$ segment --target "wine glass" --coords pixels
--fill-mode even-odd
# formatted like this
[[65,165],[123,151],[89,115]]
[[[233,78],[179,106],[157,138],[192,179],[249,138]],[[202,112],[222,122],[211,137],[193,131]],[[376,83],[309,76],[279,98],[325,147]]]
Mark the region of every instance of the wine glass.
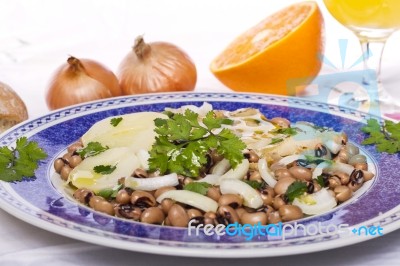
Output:
[[[364,91],[358,90],[354,92],[352,101],[361,102],[369,101],[377,103],[381,110],[390,113],[400,111],[400,105],[384,88],[380,79],[381,65],[381,60],[386,41],[394,31],[400,28],[400,0],[324,0],[325,5],[331,14],[342,24],[354,32],[359,39],[362,48],[364,63],[364,73],[363,82],[368,92],[368,96]],[[371,100],[371,95],[375,95]],[[375,71],[366,71],[370,69]]]

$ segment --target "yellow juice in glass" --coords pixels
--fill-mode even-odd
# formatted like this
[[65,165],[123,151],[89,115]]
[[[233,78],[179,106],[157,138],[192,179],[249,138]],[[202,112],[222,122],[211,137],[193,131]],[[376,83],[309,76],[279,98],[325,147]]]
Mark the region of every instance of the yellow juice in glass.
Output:
[[330,13],[342,24],[354,30],[361,29],[383,29],[381,30],[390,29],[396,29],[400,28],[400,0],[323,0]]

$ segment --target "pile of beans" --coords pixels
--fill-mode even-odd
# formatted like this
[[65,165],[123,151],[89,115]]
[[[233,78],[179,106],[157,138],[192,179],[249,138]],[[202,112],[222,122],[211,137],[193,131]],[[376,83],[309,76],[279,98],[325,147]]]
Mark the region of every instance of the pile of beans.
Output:
[[[153,191],[147,191],[133,190],[122,185],[115,198],[106,199],[85,188],[77,189],[73,195],[78,201],[100,212],[115,216],[151,224],[157,224],[169,226],[186,227],[192,219],[192,225],[199,224],[229,224],[237,222],[243,224],[254,224],[259,223],[263,225],[296,220],[304,217],[302,210],[297,206],[291,204],[285,194],[288,187],[295,181],[301,181],[307,183],[307,193],[314,193],[321,189],[320,183],[312,179],[313,166],[308,165],[304,160],[298,160],[285,166],[279,165],[271,169],[277,181],[274,188],[268,186],[262,178],[258,170],[258,163],[259,157],[257,153],[251,150],[243,154],[250,161],[250,167],[245,179],[258,182],[262,185],[257,189],[263,201],[263,206],[257,209],[253,209],[243,205],[243,199],[240,195],[232,194],[222,194],[218,186],[213,186],[208,189],[206,196],[216,201],[219,207],[216,212],[204,212],[191,206],[166,198],[160,204],[156,200],[161,194],[169,190],[183,189],[185,185],[193,181],[190,177],[179,176],[179,185],[175,187],[163,187]],[[343,134],[342,147],[339,153],[330,155],[332,160],[351,165],[355,168],[351,175],[342,172],[322,173],[324,185],[335,198],[339,204],[350,199],[353,193],[361,187],[363,183],[373,178],[374,174],[368,171],[368,166],[365,155],[359,154],[359,148],[347,142],[347,137]],[[63,180],[67,180],[69,172],[82,161],[76,150],[82,147],[82,143],[79,141],[68,147],[67,154],[54,161],[54,167]],[[315,147],[315,156],[324,158],[329,152],[324,145],[320,144]],[[148,173],[142,169],[136,169],[132,175],[139,178],[151,178],[156,173]],[[223,158],[215,156],[211,153],[209,157],[211,161],[210,168]],[[274,118],[284,126],[285,118]],[[124,179],[120,178],[119,183],[124,185]]]

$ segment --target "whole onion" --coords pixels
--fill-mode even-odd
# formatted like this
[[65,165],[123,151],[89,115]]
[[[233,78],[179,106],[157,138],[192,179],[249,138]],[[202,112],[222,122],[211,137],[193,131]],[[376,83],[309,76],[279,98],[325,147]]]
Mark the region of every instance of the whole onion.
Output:
[[134,46],[132,50],[123,60],[120,65],[118,75],[123,94],[131,94],[153,92],[184,91],[194,90],[197,78],[196,67],[188,55],[178,47],[172,44],[164,42],[145,43],[142,35],[136,38]]
[[52,110],[79,103],[122,95],[119,85],[118,80],[114,73],[109,70],[104,66],[94,60],[86,59],[78,59],[72,56],[68,58],[67,62],[60,67],[53,76],[46,94],[46,100],[48,107]]

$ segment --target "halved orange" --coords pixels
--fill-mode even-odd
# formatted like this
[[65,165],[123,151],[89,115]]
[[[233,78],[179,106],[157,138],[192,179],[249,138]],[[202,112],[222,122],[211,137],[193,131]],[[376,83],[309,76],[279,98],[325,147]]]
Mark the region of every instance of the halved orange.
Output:
[[312,1],[293,4],[268,17],[255,26],[251,28],[237,38],[218,56],[211,63],[210,70],[223,84],[232,89],[238,91],[271,93],[275,94],[290,95],[296,94],[292,84],[300,81],[303,88],[305,84],[311,82],[318,73],[321,67],[320,55],[323,51],[323,19],[317,4]]

